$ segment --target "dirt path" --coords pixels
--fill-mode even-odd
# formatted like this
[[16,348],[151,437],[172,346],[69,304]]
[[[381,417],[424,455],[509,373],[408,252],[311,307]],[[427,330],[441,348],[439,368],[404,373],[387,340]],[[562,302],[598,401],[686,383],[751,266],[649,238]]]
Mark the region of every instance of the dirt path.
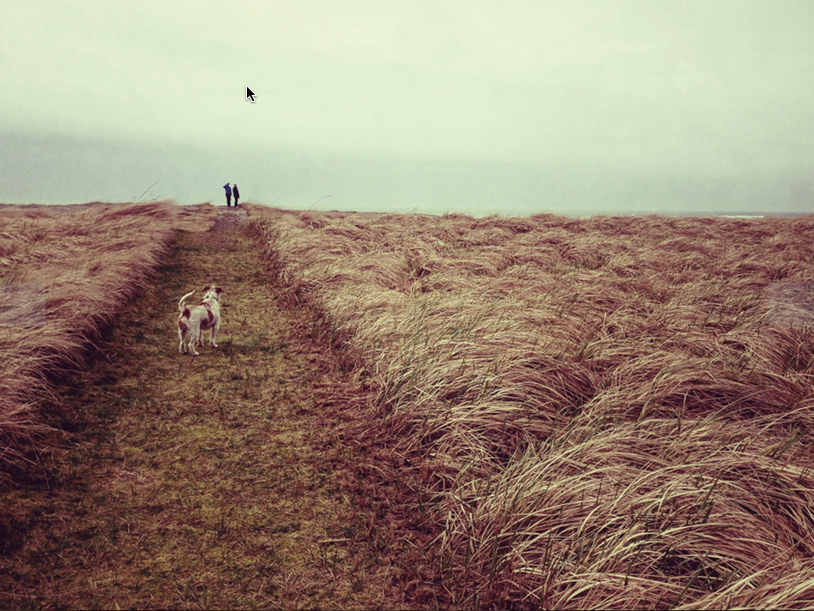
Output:
[[[222,210],[212,232],[182,233],[155,281],[117,320],[91,366],[62,383],[50,418],[61,434],[38,467],[18,476],[13,487],[0,495],[0,607],[129,608],[400,608],[438,604],[425,577],[420,542],[408,533],[394,534],[400,511],[389,502],[394,491],[376,488],[364,466],[371,461],[343,432],[348,406],[358,394],[328,348],[309,338],[303,315],[281,305],[254,244],[241,226],[245,212]],[[200,357],[178,356],[175,323],[179,296],[213,282],[226,289],[218,349],[205,346]]]

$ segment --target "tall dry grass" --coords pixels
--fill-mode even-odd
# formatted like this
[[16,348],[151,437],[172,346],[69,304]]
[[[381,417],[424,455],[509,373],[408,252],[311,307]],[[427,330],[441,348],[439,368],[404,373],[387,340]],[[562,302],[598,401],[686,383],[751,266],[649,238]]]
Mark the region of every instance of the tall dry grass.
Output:
[[814,606],[814,457],[811,446],[814,417],[814,336],[804,308],[790,296],[809,295],[814,274],[814,218],[746,220],[701,218],[599,217],[577,220],[547,214],[520,219],[494,217],[326,214],[250,207],[250,215],[267,236],[269,258],[295,298],[317,301],[375,383],[377,412],[390,434],[394,451],[434,495],[432,514],[444,531],[437,544],[446,588],[454,606],[544,608],[798,608]]
[[36,405],[48,393],[50,380],[60,375],[64,368],[79,365],[83,352],[97,336],[100,330],[148,279],[150,273],[159,263],[173,232],[173,212],[169,201],[146,204],[100,204],[62,207],[28,206],[0,208],[0,464],[23,457],[25,447],[43,428]]

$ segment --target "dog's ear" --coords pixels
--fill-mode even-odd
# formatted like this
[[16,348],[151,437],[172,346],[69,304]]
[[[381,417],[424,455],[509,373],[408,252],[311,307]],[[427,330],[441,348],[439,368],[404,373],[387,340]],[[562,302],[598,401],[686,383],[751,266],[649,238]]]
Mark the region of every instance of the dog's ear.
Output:
[[203,293],[206,293],[211,287],[212,286],[208,285],[203,288]]
[[215,289],[216,293],[220,294],[224,292],[220,287],[215,287]]

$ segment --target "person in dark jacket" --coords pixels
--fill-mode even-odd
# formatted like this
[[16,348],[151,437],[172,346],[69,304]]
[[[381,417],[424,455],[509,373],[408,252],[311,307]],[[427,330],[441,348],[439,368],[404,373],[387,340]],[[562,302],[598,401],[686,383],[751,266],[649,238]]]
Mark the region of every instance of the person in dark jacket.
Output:
[[234,197],[234,204],[237,208],[238,204],[238,200],[240,196],[237,184],[235,183],[232,187],[232,193]]
[[224,186],[227,204],[227,207],[231,205],[231,197],[232,191],[229,183],[227,182]]

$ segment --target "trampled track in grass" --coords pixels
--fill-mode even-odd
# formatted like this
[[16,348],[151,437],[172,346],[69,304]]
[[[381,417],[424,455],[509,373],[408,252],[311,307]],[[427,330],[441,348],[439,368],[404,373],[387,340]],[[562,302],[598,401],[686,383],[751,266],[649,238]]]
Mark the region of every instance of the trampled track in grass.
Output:
[[[364,399],[329,345],[314,338],[319,329],[308,312],[281,305],[256,245],[238,222],[243,212],[222,210],[212,232],[181,232],[153,283],[119,314],[88,366],[59,385],[48,414],[55,431],[38,464],[18,472],[0,498],[0,606],[7,608],[396,608],[435,605],[418,541],[400,525],[393,492],[370,478],[372,456],[349,438],[352,425],[342,412]],[[213,282],[226,289],[218,349],[205,346],[198,358],[178,354],[175,326],[179,296]]]

